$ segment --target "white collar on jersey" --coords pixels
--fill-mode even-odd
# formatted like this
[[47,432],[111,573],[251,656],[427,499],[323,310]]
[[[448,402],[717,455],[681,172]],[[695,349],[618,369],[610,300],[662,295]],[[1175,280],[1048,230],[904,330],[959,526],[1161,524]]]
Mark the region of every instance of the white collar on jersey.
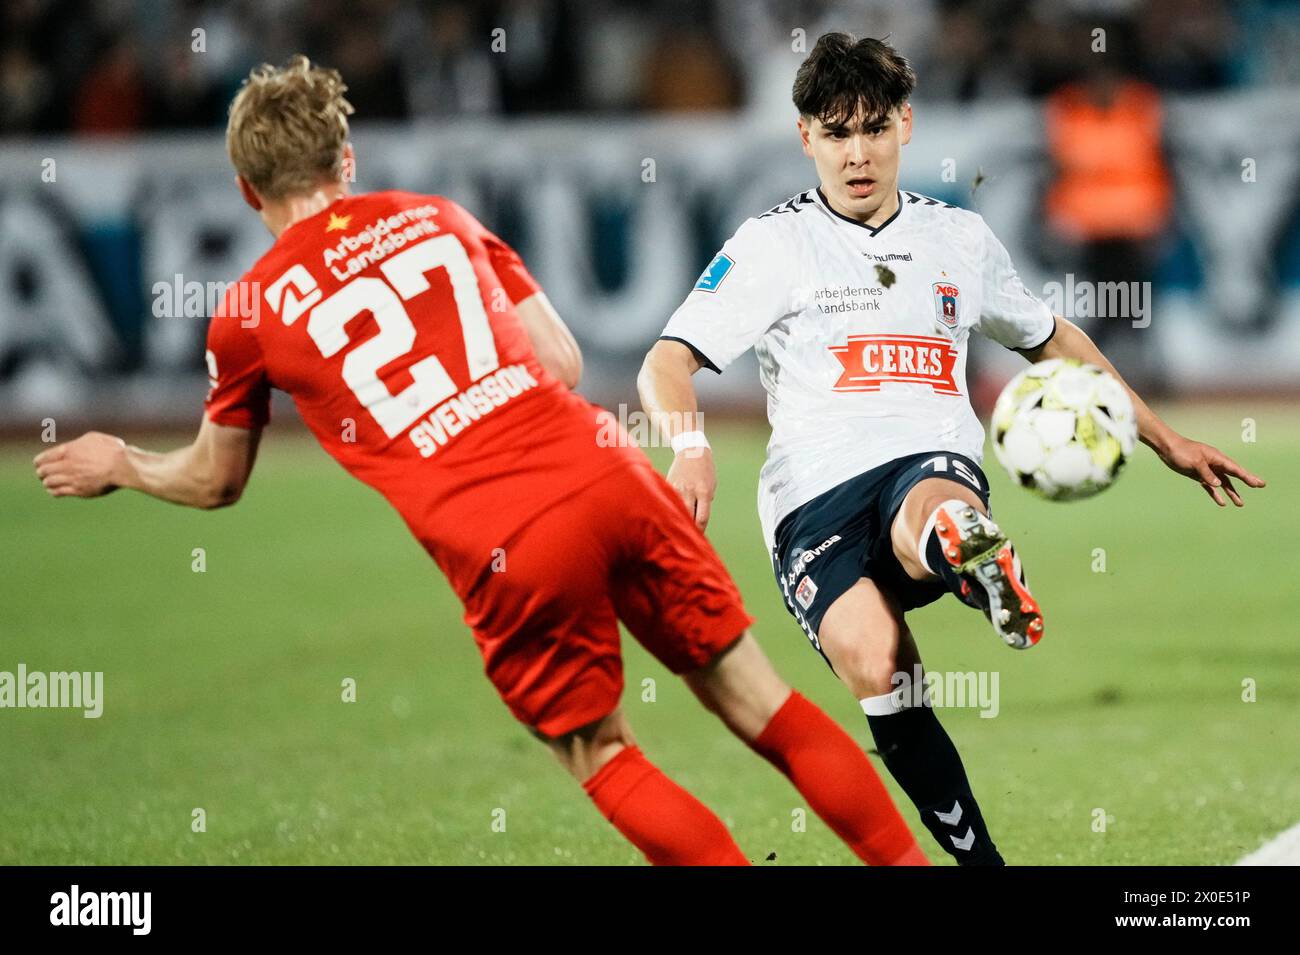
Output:
[[873,227],[844,215],[833,209],[819,187],[813,191],[819,204],[824,210],[837,219],[854,227],[866,230],[873,237],[877,235],[883,230],[898,219],[905,204],[900,190],[898,194],[898,208],[886,221],[877,226]]

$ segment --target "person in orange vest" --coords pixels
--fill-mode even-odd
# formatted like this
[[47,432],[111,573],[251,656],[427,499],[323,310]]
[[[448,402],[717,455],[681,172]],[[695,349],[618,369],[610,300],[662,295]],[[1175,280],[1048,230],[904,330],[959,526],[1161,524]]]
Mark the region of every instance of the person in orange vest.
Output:
[[1136,334],[1150,317],[1149,286],[1126,285],[1123,293],[1110,294],[1108,283],[1142,283],[1150,280],[1161,241],[1172,218],[1173,181],[1163,152],[1162,105],[1158,90],[1116,67],[1117,54],[1093,53],[1089,69],[1081,81],[1063,86],[1049,96],[1046,108],[1046,141],[1056,171],[1046,196],[1045,208],[1048,230],[1074,250],[1081,274],[1075,279],[1094,282],[1090,313],[1077,316],[1090,321],[1089,333],[1099,344],[1128,356],[1138,377],[1143,376]]

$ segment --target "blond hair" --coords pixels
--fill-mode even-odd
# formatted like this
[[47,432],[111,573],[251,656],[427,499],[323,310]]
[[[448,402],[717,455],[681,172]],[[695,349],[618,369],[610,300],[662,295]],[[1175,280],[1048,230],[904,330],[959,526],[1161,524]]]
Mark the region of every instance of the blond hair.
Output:
[[281,69],[266,63],[252,70],[231,103],[226,138],[228,154],[237,172],[264,198],[274,200],[314,190],[320,183],[339,181],[343,176],[343,149],[349,134],[347,117],[355,111],[343,95],[347,88],[337,70],[312,65],[306,55],[294,55]]

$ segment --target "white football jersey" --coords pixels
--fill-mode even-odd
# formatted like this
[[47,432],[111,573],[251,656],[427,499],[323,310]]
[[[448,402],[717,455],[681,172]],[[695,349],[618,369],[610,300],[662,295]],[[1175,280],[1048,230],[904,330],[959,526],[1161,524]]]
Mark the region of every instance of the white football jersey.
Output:
[[975,330],[1011,349],[1031,350],[1048,341],[1056,328],[1050,308],[1024,288],[1005,249],[978,214],[912,192],[900,192],[898,213],[876,228],[836,214],[816,188],[744,222],[702,274],[694,288],[668,322],[662,336],[689,344],[704,364],[719,373],[752,346],[758,356],[772,434],[759,484],[759,513],[769,550],[779,522],[794,509],[845,481],[901,456],[944,449],[981,460],[984,431],[970,404],[964,379],[969,336]]

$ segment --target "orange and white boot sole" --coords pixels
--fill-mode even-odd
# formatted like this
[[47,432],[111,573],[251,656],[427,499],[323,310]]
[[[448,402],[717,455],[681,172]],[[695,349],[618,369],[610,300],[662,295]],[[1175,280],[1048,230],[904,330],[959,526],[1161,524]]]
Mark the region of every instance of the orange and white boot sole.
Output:
[[943,543],[943,552],[950,565],[963,577],[963,591],[978,586],[984,593],[983,609],[999,636],[1010,646],[1017,649],[1026,649],[1037,644],[1045,632],[1042,610],[1022,581],[1020,562],[1011,544],[993,521],[963,501],[949,501],[940,507],[935,529]]

